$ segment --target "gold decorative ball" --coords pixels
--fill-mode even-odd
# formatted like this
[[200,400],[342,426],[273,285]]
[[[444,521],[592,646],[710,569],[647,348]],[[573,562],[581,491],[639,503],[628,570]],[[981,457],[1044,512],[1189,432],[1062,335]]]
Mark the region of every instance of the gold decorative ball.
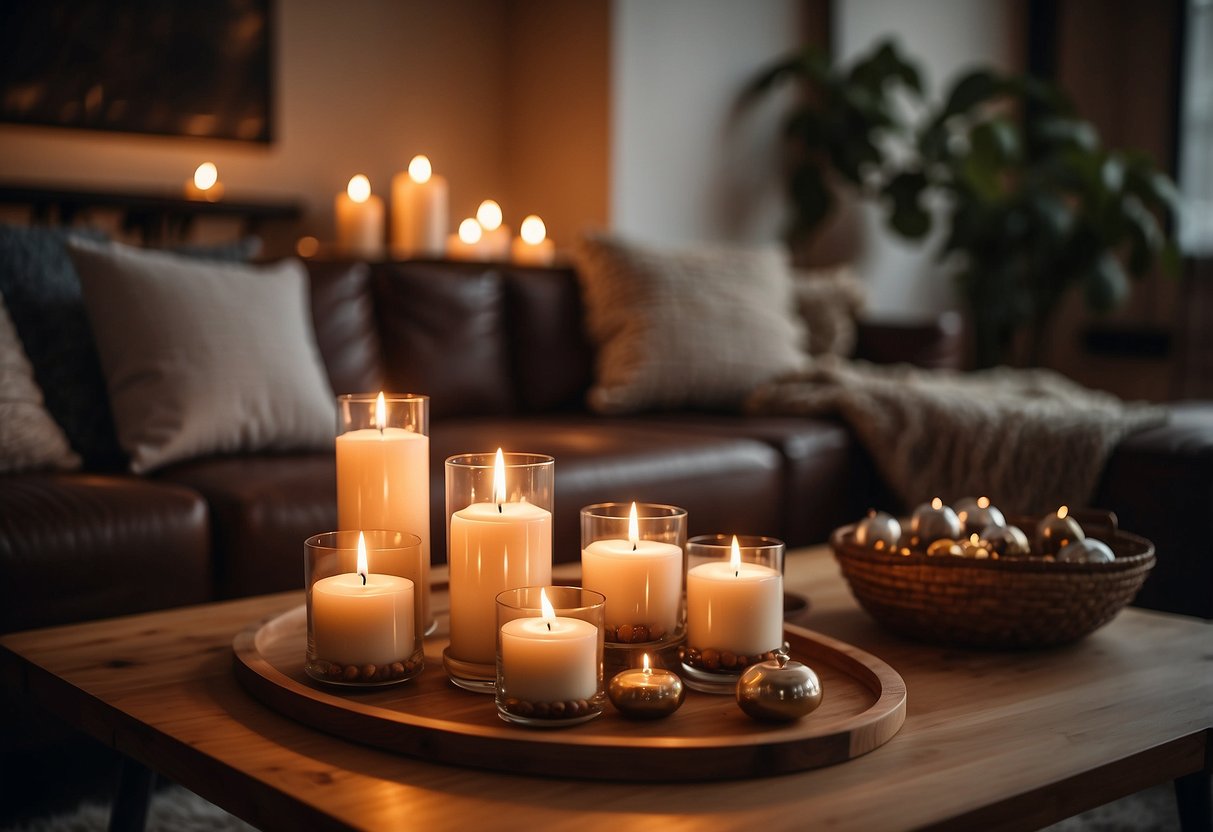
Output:
[[685,687],[682,681],[676,674],[664,669],[650,669],[646,665],[645,669],[635,668],[622,671],[611,679],[608,685],[608,697],[619,712],[632,719],[657,719],[672,715],[685,701]]
[[945,538],[934,540],[927,548],[927,554],[930,556],[963,556],[964,552],[961,546],[956,540]]
[[809,667],[800,662],[791,660],[784,654],[779,654],[775,659],[758,663],[748,668],[739,679],[736,694],[739,706],[749,716],[758,721],[787,722],[802,718],[819,707],[824,696],[817,674]]

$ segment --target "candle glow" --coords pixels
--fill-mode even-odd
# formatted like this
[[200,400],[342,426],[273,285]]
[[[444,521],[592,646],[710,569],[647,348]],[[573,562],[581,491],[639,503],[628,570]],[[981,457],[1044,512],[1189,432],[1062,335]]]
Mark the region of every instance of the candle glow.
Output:
[[536,215],[528,215],[522,222],[520,228],[520,237],[528,244],[533,245],[537,245],[543,241],[546,237],[546,227],[541,218]]
[[503,218],[502,211],[498,203],[491,199],[489,200],[484,200],[477,209],[476,218],[485,231],[494,231],[501,225]]
[[416,155],[410,162],[408,168],[409,177],[416,183],[421,184],[428,182],[432,175],[432,166],[426,155]]
[[363,584],[365,587],[369,570],[364,534],[361,530],[359,534],[357,548],[357,564],[356,571],[362,578]]
[[386,426],[386,407],[384,394],[381,390],[376,398],[375,415],[375,427],[382,433]]
[[480,224],[475,218],[465,218],[460,224],[458,230],[458,236],[461,242],[467,245],[473,245],[479,242],[482,236],[482,229]]
[[495,459],[493,485],[492,502],[496,503],[500,509],[500,505],[505,502],[506,496],[505,466],[502,449],[498,448]]
[[629,512],[628,535],[628,540],[634,552],[637,549],[639,541],[639,527],[637,509],[637,505],[633,501]]
[[201,191],[206,191],[213,187],[218,180],[217,168],[215,164],[208,161],[200,164],[195,171],[193,179],[194,185]]
[[371,187],[368,178],[362,174],[357,174],[350,179],[347,188],[347,194],[352,201],[356,203],[365,203],[371,195]]

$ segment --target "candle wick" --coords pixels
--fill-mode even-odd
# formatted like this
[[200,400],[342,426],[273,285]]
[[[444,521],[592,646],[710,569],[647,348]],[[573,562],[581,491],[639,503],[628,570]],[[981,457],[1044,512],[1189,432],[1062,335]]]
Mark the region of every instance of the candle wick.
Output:
[[739,570],[735,570],[735,577],[739,577]]
[[637,551],[638,546],[638,542],[634,543],[633,542],[633,546],[632,550],[633,552]]
[[504,513],[503,512],[502,504],[499,502],[497,506],[499,513],[500,514]]
[[551,629],[551,623],[549,622],[545,622],[547,627],[547,629],[550,633]]
[[367,582],[367,575],[364,573],[359,573],[360,576],[362,580],[362,585],[365,586]]

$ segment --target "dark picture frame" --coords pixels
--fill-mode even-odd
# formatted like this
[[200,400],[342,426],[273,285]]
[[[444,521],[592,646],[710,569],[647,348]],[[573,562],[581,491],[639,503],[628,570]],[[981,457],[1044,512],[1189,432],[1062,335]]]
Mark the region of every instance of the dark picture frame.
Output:
[[0,0],[0,122],[269,143],[273,138],[272,82],[273,78],[273,0]]

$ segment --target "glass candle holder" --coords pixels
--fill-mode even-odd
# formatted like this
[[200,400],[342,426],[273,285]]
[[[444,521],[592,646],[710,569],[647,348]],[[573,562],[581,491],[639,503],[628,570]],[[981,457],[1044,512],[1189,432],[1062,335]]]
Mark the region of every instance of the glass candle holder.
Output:
[[436,620],[431,610],[430,595],[429,401],[427,395],[358,393],[337,396],[338,421],[336,445],[338,528],[343,530],[384,529],[417,535],[421,539],[423,572],[418,591],[426,633],[436,629]]
[[444,653],[444,665],[452,682],[461,688],[492,694],[496,686],[495,598],[505,590],[528,586],[543,586],[551,583],[554,458],[544,455],[524,453],[502,453],[499,449],[496,454],[468,454],[453,456],[446,461],[446,499],[450,605],[450,642]]
[[327,683],[355,686],[387,685],[405,681],[420,673],[424,666],[422,634],[424,622],[422,605],[416,602],[423,573],[421,539],[416,535],[387,530],[327,532],[310,537],[304,543],[307,626],[306,672],[313,678]]
[[734,694],[739,675],[748,667],[786,651],[783,630],[783,569],[784,543],[772,537],[744,535],[705,535],[691,538],[687,543],[687,637],[682,653],[682,674],[687,686],[700,692]]
[[607,502],[581,508],[582,587],[606,595],[604,635],[607,675],[639,664],[643,654],[657,657],[658,667],[676,660],[677,646],[685,637],[686,510],[675,506],[646,503]]
[[599,716],[604,709],[603,666],[604,595],[578,587],[531,586],[506,590],[496,596],[496,667],[495,688],[498,713],[504,721],[535,727],[561,727],[581,723]]

